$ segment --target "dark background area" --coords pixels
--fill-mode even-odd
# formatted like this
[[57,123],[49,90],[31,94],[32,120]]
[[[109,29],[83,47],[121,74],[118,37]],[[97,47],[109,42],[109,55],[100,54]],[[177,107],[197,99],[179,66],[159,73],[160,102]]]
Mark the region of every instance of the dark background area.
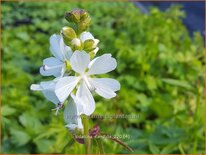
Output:
[[172,5],[180,5],[182,6],[182,10],[185,11],[186,16],[187,17],[183,19],[183,22],[189,31],[191,36],[194,31],[200,31],[202,36],[205,36],[205,2],[135,2],[138,7],[145,13],[149,13],[149,8],[154,6],[159,8],[159,9],[164,11],[170,7]]

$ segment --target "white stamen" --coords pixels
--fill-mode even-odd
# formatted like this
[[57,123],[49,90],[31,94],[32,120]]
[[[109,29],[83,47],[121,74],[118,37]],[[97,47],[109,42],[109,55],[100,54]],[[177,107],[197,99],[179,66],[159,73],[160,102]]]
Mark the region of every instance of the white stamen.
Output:
[[87,76],[83,76],[83,78],[86,83],[86,84],[88,87],[90,91],[94,91],[95,89],[91,84],[88,79]]
[[56,108],[50,110],[56,110],[55,115],[57,115],[59,110],[63,107],[63,103],[58,103]]

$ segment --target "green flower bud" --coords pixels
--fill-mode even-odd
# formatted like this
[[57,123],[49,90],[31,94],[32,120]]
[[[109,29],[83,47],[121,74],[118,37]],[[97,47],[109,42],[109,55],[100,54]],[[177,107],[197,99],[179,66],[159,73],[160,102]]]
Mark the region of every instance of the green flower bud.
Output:
[[76,11],[78,10],[73,10],[75,11],[67,12],[65,14],[65,18],[68,22],[77,23],[80,21],[80,14]]
[[77,9],[70,12],[66,12],[65,14],[65,17],[68,22],[77,23],[81,22],[83,20],[87,19],[89,16],[88,12],[84,10],[80,9]]
[[91,19],[88,12],[84,10],[78,9],[76,10],[74,10],[70,12],[66,12],[65,15],[65,17],[68,22],[75,23],[77,26],[77,32],[78,30],[77,34],[79,34],[84,31],[88,28],[91,22]]
[[86,30],[87,30],[91,23],[91,18],[88,16],[87,18],[83,20],[78,24],[79,30],[80,33]]
[[98,39],[89,39],[85,41],[84,42],[84,50],[89,51],[95,50],[94,49],[98,46],[96,45],[100,42],[99,41]]
[[73,29],[70,27],[63,27],[61,32],[65,43],[66,45],[70,45],[72,40],[75,38],[76,38],[76,34],[74,30],[75,29]]
[[93,46],[95,43],[93,39],[89,39],[89,40],[84,41],[84,50],[88,51],[86,50],[92,50],[94,47]]

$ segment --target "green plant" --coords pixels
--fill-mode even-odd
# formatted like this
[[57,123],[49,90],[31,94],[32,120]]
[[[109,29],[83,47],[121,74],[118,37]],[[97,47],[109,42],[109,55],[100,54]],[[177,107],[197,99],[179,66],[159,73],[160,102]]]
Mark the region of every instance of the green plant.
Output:
[[[82,8],[88,10],[92,16],[93,22],[91,26],[91,30],[95,36],[101,40],[99,44],[101,49],[111,52],[118,62],[118,69],[111,75],[119,80],[122,86],[117,98],[110,101],[104,100],[96,96],[97,106],[95,114],[99,114],[104,113],[109,115],[116,114],[139,114],[139,119],[112,119],[108,120],[94,119],[93,121],[101,126],[102,131],[118,134],[129,134],[130,138],[124,140],[134,149],[135,153],[204,153],[204,109],[204,99],[203,95],[204,83],[204,48],[203,39],[198,32],[194,33],[193,37],[190,37],[181,19],[184,15],[178,6],[172,7],[165,12],[161,12],[156,8],[152,8],[149,14],[143,14],[132,3],[126,2],[116,2],[112,3],[104,2],[83,2],[79,3],[69,2],[49,2],[45,3],[41,2],[21,2],[17,3],[3,2],[2,7],[3,18],[2,23],[2,88],[2,153],[84,153],[84,147],[77,145],[72,141],[71,136],[62,125],[61,111],[59,117],[52,117],[52,114],[48,107],[53,108],[53,105],[45,100],[41,93],[31,93],[29,89],[30,84],[43,80],[49,80],[49,78],[42,78],[39,74],[38,68],[41,64],[42,59],[49,56],[49,46],[48,42],[49,36],[55,32],[58,33],[62,26],[68,23],[62,17],[62,12],[76,8]],[[105,140],[105,148],[106,153],[128,153],[121,147],[117,145],[111,145],[110,141]]]

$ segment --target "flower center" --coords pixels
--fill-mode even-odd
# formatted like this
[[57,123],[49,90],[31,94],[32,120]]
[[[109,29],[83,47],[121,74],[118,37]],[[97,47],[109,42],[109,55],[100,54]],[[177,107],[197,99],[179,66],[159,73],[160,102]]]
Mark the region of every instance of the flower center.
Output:
[[84,73],[80,75],[81,80],[83,80],[86,84],[89,89],[89,90],[93,91],[94,89],[94,88],[91,83],[90,83],[88,78],[90,77]]

